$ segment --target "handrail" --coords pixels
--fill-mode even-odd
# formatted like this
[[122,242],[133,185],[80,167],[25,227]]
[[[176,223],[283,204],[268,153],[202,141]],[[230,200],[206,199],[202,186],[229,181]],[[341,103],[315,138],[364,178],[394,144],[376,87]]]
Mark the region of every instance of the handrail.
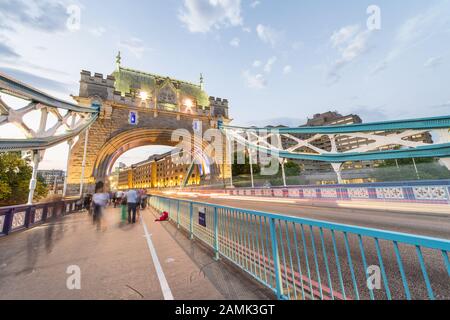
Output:
[[55,98],[39,90],[34,88],[0,72],[0,91],[10,94],[19,98],[31,100],[35,102],[41,103],[46,105],[50,107],[59,108],[67,110],[79,112],[94,113],[98,113],[97,109],[89,107],[84,107]]
[[414,119],[398,120],[378,122],[344,125],[308,127],[309,126],[299,127],[278,127],[256,128],[225,125],[222,123],[219,124],[219,128],[224,130],[229,129],[257,131],[270,131],[275,130],[281,134],[283,133],[302,134],[313,134],[317,133],[326,134],[334,134],[338,133],[341,134],[348,133],[365,132],[388,131],[415,129],[435,129],[450,128],[450,115],[447,116],[431,117]]

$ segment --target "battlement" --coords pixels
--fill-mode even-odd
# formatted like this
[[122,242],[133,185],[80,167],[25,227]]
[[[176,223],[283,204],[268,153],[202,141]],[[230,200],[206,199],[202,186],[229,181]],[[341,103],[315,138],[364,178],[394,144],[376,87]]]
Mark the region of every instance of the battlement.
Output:
[[209,98],[210,104],[210,106],[212,106],[228,108],[229,104],[228,100],[226,99],[218,98],[210,96]]
[[115,80],[114,76],[109,75],[105,77],[104,76],[103,74],[99,73],[94,73],[94,76],[90,71],[82,70],[81,73],[81,79],[80,81],[87,83],[100,85],[104,85],[110,87],[114,87]]
[[91,72],[86,70],[82,70],[80,74],[80,91],[79,96],[88,98],[96,96],[101,98],[107,100],[111,99],[115,90],[115,78],[109,75],[105,77],[100,73],[96,73],[92,74]]

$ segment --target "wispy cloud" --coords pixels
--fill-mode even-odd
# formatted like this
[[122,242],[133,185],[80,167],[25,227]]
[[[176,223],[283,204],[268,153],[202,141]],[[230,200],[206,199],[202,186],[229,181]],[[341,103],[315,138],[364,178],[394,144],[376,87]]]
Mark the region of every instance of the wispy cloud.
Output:
[[235,47],[239,47],[240,45],[240,39],[238,38],[233,38],[230,42],[230,46]]
[[442,64],[444,60],[445,59],[441,56],[437,57],[432,57],[427,60],[424,64],[424,67],[427,68],[434,68]]
[[0,37],[0,39],[2,42],[0,42],[0,58],[8,58],[6,59],[15,58],[20,58],[20,55],[13,49],[3,42],[3,38],[2,40]]
[[104,35],[104,34],[107,30],[103,27],[95,27],[97,28],[93,28],[89,30],[89,31],[92,35],[96,37],[100,37]]
[[255,8],[261,4],[261,2],[257,0],[254,0],[256,1],[252,1],[250,4],[250,7],[253,8]]
[[271,45],[269,46],[275,47],[278,43],[280,40],[282,33],[269,26],[265,26],[261,24],[258,24],[256,28],[257,36],[258,34],[259,39],[265,43]]
[[32,1],[22,0],[2,0],[0,3],[0,26],[8,29],[13,30],[18,26],[24,26],[43,31],[50,32],[60,31],[66,29],[66,22],[68,17],[67,8],[61,1],[53,0]]
[[262,64],[263,63],[259,60],[255,60],[252,65],[253,65],[253,67],[257,68],[261,66]]
[[265,75],[259,74],[261,73],[254,74],[252,73],[248,70],[247,70],[243,72],[243,76],[246,82],[246,84],[249,88],[256,89],[263,89],[267,86],[267,82],[264,76]]
[[239,26],[243,24],[243,19],[241,13],[241,0],[183,0],[183,7],[180,11],[178,17],[186,26],[190,32],[197,33],[204,33],[208,32],[213,28],[218,29],[222,27],[233,26]]
[[291,73],[292,71],[292,66],[290,65],[286,65],[283,69],[283,74],[286,75]]
[[277,61],[277,57],[273,56],[274,57],[269,58],[264,67],[264,72],[269,73],[272,71],[273,66]]
[[448,1],[442,1],[436,5],[432,6],[426,11],[408,19],[399,27],[396,33],[393,46],[384,59],[375,66],[371,72],[372,75],[376,74],[388,68],[390,64],[404,53],[408,52],[437,33],[441,31],[444,27],[449,25],[450,6],[448,6]]
[[350,25],[340,29],[340,30],[334,32],[330,39],[331,46],[338,50],[340,56],[331,66],[328,71],[328,78],[331,84],[340,80],[340,70],[368,51],[368,41],[371,34],[371,31],[362,28],[358,25]]
[[142,58],[143,54],[147,51],[151,50],[150,48],[146,47],[144,43],[141,39],[134,37],[129,39],[121,40],[119,44],[119,47],[124,48],[130,51],[134,56],[138,58]]

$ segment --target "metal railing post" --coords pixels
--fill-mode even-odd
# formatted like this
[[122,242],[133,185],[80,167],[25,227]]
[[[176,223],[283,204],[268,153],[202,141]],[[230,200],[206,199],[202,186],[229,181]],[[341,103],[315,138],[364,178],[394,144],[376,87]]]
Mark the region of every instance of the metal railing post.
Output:
[[177,200],[177,227],[179,230],[180,226],[180,200]]
[[214,207],[214,246],[215,258],[214,258],[217,262],[220,258],[219,249],[219,244],[218,225],[218,208],[216,207]]
[[274,218],[270,218],[269,222],[270,226],[270,232],[272,248],[273,259],[275,275],[276,283],[276,292],[278,300],[284,299],[283,298],[283,290],[281,272],[279,254],[278,246],[278,242],[276,232],[275,220]]
[[194,238],[193,227],[193,204],[194,203],[190,202],[190,239],[192,240]]

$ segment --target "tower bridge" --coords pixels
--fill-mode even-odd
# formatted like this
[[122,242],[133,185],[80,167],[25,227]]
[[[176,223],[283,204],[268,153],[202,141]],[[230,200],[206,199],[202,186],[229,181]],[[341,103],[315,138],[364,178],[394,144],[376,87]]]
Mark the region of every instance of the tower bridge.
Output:
[[[196,298],[238,299],[404,299],[448,299],[450,295],[450,279],[448,206],[450,202],[450,183],[382,186],[344,186],[242,190],[200,195],[202,201],[192,201],[191,195],[176,194],[173,198],[154,194],[148,201],[150,208],[142,213],[142,229],[123,227],[116,209],[108,208],[108,231],[102,231],[107,241],[99,242],[91,227],[88,215],[80,209],[79,198],[66,198],[49,203],[32,203],[39,163],[46,149],[66,141],[70,146],[64,195],[82,194],[96,181],[106,179],[114,162],[126,151],[149,144],[173,146],[172,132],[181,128],[191,140],[197,129],[219,128],[225,138],[221,146],[230,157],[235,142],[245,149],[267,153],[282,164],[284,158],[330,162],[339,178],[341,164],[348,161],[427,157],[439,158],[448,167],[450,155],[450,116],[339,126],[287,128],[243,128],[230,125],[228,100],[207,96],[203,86],[203,78],[196,84],[122,67],[119,54],[115,71],[109,76],[82,70],[77,105],[62,101],[0,73],[0,94],[14,96],[28,101],[25,107],[16,110],[0,98],[0,131],[5,134],[5,125],[14,125],[24,133],[24,138],[0,138],[0,152],[17,151],[33,151],[33,167],[28,204],[0,208],[0,260],[8,262],[0,265],[0,297],[61,298],[61,291],[66,298],[107,298],[102,293],[113,292],[113,298],[122,298],[123,282],[145,287],[141,291],[150,299]],[[101,282],[95,273],[87,273],[90,289],[76,293],[59,287],[66,282],[66,272],[57,268],[68,262],[88,269],[93,266],[103,275]],[[203,160],[211,166],[203,182],[232,178],[230,166]],[[376,291],[367,286],[369,265],[378,267],[383,286]],[[340,139],[358,139],[366,142],[352,149],[339,148]],[[205,142],[194,140],[193,156],[201,160],[210,156],[202,152]],[[40,113],[37,129],[28,125],[24,117],[33,112]],[[168,212],[170,224],[148,223],[164,211]],[[319,200],[335,197],[339,205],[320,209]],[[207,272],[209,276],[194,282],[191,276]],[[170,272],[165,279],[158,254]],[[152,272],[148,272],[148,248],[151,252]],[[49,125],[49,113],[56,118],[56,124]],[[375,200],[383,201],[384,207],[374,207]],[[419,135],[427,135],[433,139],[415,139]],[[129,260],[137,267],[130,271]],[[38,226],[29,233],[20,232]],[[21,233],[14,237],[7,237],[12,233]],[[30,269],[34,277],[27,276]]]
[[[72,193],[77,192],[83,170],[88,184],[92,185],[97,180],[104,180],[110,174],[114,162],[124,153],[134,148],[149,145],[158,145],[175,146],[179,141],[172,141],[171,136],[175,130],[183,129],[189,132],[194,136],[193,123],[200,124],[203,131],[213,128],[217,128],[219,122],[229,122],[228,109],[228,100],[209,96],[204,89],[202,75],[198,84],[188,82],[122,67],[119,53],[115,72],[105,77],[98,73],[92,74],[88,71],[81,71],[80,88],[79,95],[73,98],[82,106],[100,105],[99,119],[89,128],[90,136],[87,131],[81,135],[77,143],[70,146],[68,178],[69,187]],[[218,165],[214,165],[215,161],[206,161],[212,164],[209,169],[210,175],[204,178],[211,182],[228,177],[230,173],[229,168]],[[206,155],[194,153],[194,157],[201,157]],[[207,145],[200,145],[202,151]]]

